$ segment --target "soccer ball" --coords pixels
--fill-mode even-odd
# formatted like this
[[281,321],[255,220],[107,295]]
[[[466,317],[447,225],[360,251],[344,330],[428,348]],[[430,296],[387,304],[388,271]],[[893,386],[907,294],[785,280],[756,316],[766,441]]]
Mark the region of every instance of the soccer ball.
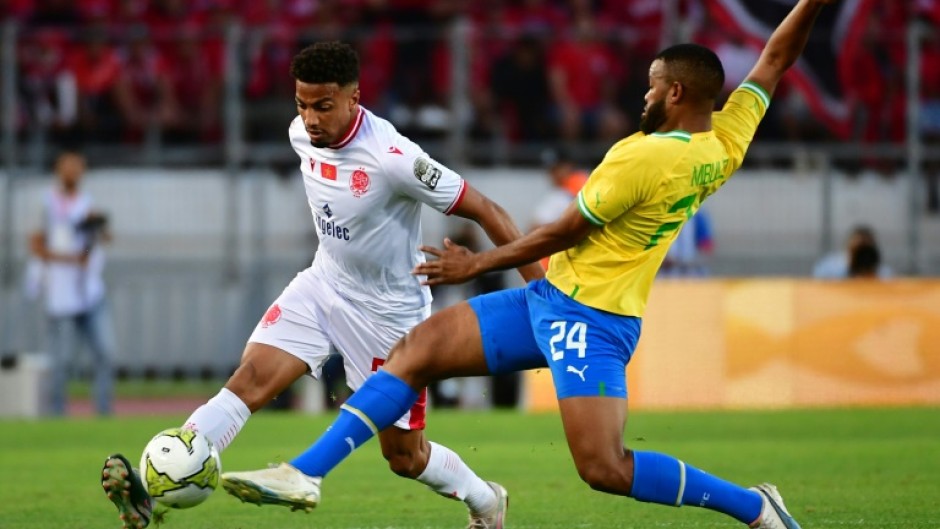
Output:
[[218,485],[221,466],[218,452],[207,437],[193,430],[184,428],[171,428],[158,433],[146,446],[141,457],[140,472],[150,495],[158,502],[171,508],[187,508],[192,507],[204,501]]

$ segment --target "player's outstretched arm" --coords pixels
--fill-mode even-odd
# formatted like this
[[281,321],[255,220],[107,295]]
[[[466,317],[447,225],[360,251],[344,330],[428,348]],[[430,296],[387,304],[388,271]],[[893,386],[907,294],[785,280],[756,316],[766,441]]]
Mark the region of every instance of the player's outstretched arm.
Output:
[[787,70],[791,67],[802,53],[807,43],[811,31],[817,17],[825,5],[833,3],[838,0],[800,0],[772,34],[765,46],[756,64],[745,80],[756,83],[772,95],[778,83]]
[[[466,183],[466,190],[462,201],[454,212],[455,215],[472,220],[479,224],[486,233],[489,239],[498,247],[505,245],[522,237],[522,232],[515,224],[510,216],[503,208]],[[537,263],[538,257],[515,263],[510,267],[517,267],[520,274],[526,282],[544,277],[544,269]]]
[[415,274],[428,276],[424,283],[430,285],[461,283],[489,271],[507,269],[534,262],[542,258],[573,247],[587,236],[595,227],[586,220],[573,202],[555,222],[540,227],[508,244],[480,253],[475,253],[446,239],[443,250],[422,245],[421,249],[438,259],[421,264],[414,269]]

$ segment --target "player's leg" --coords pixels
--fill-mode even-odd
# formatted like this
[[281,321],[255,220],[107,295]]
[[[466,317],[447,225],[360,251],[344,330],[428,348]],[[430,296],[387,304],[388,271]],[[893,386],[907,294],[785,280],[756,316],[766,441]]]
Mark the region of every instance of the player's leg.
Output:
[[[287,387],[308,369],[308,365],[297,357],[270,345],[250,342],[245,349],[240,366],[219,393],[194,411],[184,424],[205,434],[220,451],[228,445],[246,422],[251,414]],[[106,459],[102,473],[102,485],[108,497],[117,508],[125,529],[143,529],[149,524],[153,503],[138,473],[122,454],[114,454]]]
[[[640,320],[589,309],[575,302],[549,285],[534,290],[529,299],[537,341],[545,355],[553,376],[565,432],[579,476],[595,490],[632,497],[640,501],[676,506],[694,505],[725,513],[747,524],[759,521],[766,502],[764,494],[746,489],[710,475],[668,455],[652,452],[631,451],[624,446],[623,435],[627,414],[627,392],[625,370],[639,337]],[[793,529],[796,525],[779,525],[781,529]]]
[[[418,400],[419,394],[416,388],[422,388],[432,381],[455,376],[469,376],[545,366],[544,361],[532,338],[522,288],[489,294],[441,311],[417,326],[404,338],[397,343],[384,368],[369,378],[343,406],[338,417],[327,431],[308,450],[292,461],[293,466],[307,476],[324,476],[355,449],[399,420]],[[268,474],[264,470],[240,473],[240,480]]]
[[[239,367],[219,393],[194,411],[184,424],[205,434],[220,452],[225,449],[244,425],[252,412],[256,411],[308,371],[316,372],[329,353],[329,343],[319,324],[322,315],[314,314],[307,308],[312,305],[303,299],[316,297],[308,294],[310,269],[297,276],[267,312],[256,327],[247,344]],[[152,502],[139,476],[121,454],[114,454],[106,460],[103,471],[102,486],[125,520],[125,527],[147,527]]]
[[358,447],[379,432],[392,425],[414,405],[419,396],[418,390],[437,380],[461,376],[477,376],[544,365],[544,361],[535,345],[529,327],[523,288],[493,293],[454,305],[438,312],[414,328],[394,346],[383,369],[371,376],[359,390],[344,403],[337,419],[318,441],[292,462],[304,473],[311,476],[324,476],[350,453],[350,446]]
[[[444,446],[427,441],[423,434],[426,422],[427,389],[423,389],[414,405],[389,428],[382,430],[379,435],[382,452],[392,471],[399,475],[417,480],[442,495],[464,501],[472,513],[492,513],[495,518],[499,499],[491,486],[477,476],[456,453]],[[357,304],[339,299],[330,313],[329,337],[331,341],[343,357],[347,383],[354,392],[359,390],[368,378],[374,375],[387,360],[388,353],[403,336],[430,316],[430,306],[405,314],[400,312],[393,321],[370,314]],[[318,458],[298,458],[295,463],[306,471],[318,476]]]
[[52,357],[51,388],[51,412],[55,415],[65,415],[67,408],[67,388],[69,380],[70,367],[73,354],[74,346],[68,335],[69,327],[73,323],[73,318],[60,316],[48,316],[46,320],[46,347]]
[[269,402],[307,372],[316,373],[329,354],[330,344],[323,324],[324,318],[322,300],[313,270],[307,269],[296,276],[264,314],[249,338],[239,366],[217,395],[195,411],[184,423],[188,427],[198,430],[209,438],[220,452],[229,445],[251,415]]
[[113,326],[107,301],[103,300],[77,320],[77,328],[83,334],[87,341],[94,357],[95,372],[94,381],[94,390],[96,409],[97,413],[101,415],[111,414],[113,399],[115,341]]
[[762,527],[780,529],[798,529],[799,527],[789,514],[775,488],[767,484],[747,489],[707,473],[669,455],[653,452],[628,450],[623,443],[622,434],[626,416],[626,399],[606,397],[572,397],[559,399],[563,424],[571,453],[580,476],[591,488],[604,492],[632,497],[637,500],[673,506],[692,505],[724,513],[752,527]]
[[208,437],[220,452],[226,448],[246,423],[252,413],[260,409],[308,371],[308,364],[293,354],[274,346],[264,343],[250,342],[246,346],[239,366],[218,393],[203,405],[196,409],[184,423],[186,427],[199,431]]
[[[457,453],[445,446],[426,439],[422,429],[405,429],[393,426],[378,433],[383,455],[389,463],[391,470],[400,476],[414,479],[428,486],[431,490],[444,497],[464,501],[470,513],[471,527],[501,527],[508,507],[508,495],[503,487],[497,483],[484,481],[467,465]],[[416,422],[414,407],[410,413],[412,423]],[[487,525],[473,525],[475,520],[480,520]]]

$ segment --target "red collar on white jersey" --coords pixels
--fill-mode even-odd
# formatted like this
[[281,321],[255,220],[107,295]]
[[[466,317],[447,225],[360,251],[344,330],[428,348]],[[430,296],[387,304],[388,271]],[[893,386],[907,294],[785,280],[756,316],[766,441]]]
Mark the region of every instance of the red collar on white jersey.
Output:
[[358,108],[358,112],[349,129],[345,134],[340,141],[330,145],[327,147],[334,149],[339,149],[350,143],[360,129],[364,116],[364,110],[360,105]]

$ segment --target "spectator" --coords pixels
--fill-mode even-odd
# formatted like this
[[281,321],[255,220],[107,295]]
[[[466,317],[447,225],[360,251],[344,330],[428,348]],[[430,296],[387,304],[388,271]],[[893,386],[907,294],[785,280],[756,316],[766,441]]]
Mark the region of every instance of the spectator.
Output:
[[215,54],[207,53],[199,28],[192,24],[188,24],[176,33],[177,40],[167,56],[172,67],[167,74],[172,88],[172,97],[179,111],[173,118],[167,131],[167,140],[171,142],[204,141],[218,140],[221,136],[221,128],[220,117],[222,100],[221,95],[222,58]]
[[124,129],[123,139],[133,141],[140,141],[154,127],[161,129],[169,125],[177,113],[168,74],[170,67],[160,51],[153,43],[145,26],[132,30],[128,47],[121,55],[121,67],[115,86],[115,99],[122,118]]
[[84,138],[105,139],[114,139],[119,136],[120,124],[114,94],[116,85],[121,69],[121,61],[116,51],[109,43],[104,28],[96,27],[88,30],[83,37],[83,41],[69,59],[69,66],[75,76],[78,88],[79,120]]
[[70,365],[76,344],[70,337],[75,330],[82,335],[94,355],[94,398],[97,412],[102,415],[111,414],[112,408],[114,338],[105,296],[105,284],[102,276],[105,260],[102,244],[110,240],[106,217],[93,209],[90,195],[79,188],[86,167],[84,156],[75,152],[65,152],[58,157],[55,167],[57,183],[43,198],[41,229],[31,236],[31,250],[34,257],[35,283],[29,290],[42,298],[47,318],[47,346],[53,360],[52,412],[57,415],[65,415]]
[[[813,270],[813,277],[819,279],[845,279],[851,276],[852,259],[859,247],[868,246],[878,249],[876,238],[873,230],[867,226],[861,225],[855,227],[850,233],[843,251],[826,255],[817,262]],[[893,277],[893,272],[886,264],[882,263],[879,253],[876,266],[877,276],[882,279]],[[870,256],[863,256],[862,263],[870,263]]]
[[853,250],[849,260],[849,265],[848,278],[879,278],[880,258],[880,252],[877,246],[869,241],[856,246]]
[[76,8],[73,0],[41,0],[36,3],[32,12],[27,19],[26,26],[31,28],[48,27],[54,27],[64,29],[68,29],[76,27],[82,23],[81,13]]
[[71,142],[77,133],[78,117],[78,90],[75,75],[68,67],[66,56],[68,37],[62,30],[49,28],[38,30],[35,35],[24,39],[20,52],[20,64],[21,70],[19,91],[24,105],[24,119],[19,128],[35,132],[49,132],[54,141],[64,143]]
[[567,22],[564,11],[552,2],[545,0],[523,0],[519,2],[510,2],[506,14],[507,21],[510,26],[524,32],[546,35],[556,35],[567,27]]
[[[924,141],[929,146],[925,151],[934,157],[926,161],[925,176],[927,180],[927,212],[934,215],[940,213],[940,158],[935,157],[940,150],[940,30],[934,28],[926,40],[922,54],[921,72],[922,84],[922,107],[920,117],[920,126]],[[937,8],[940,11],[940,2],[936,2]]]
[[380,114],[389,110],[393,96],[391,86],[397,64],[395,29],[385,0],[369,0],[364,6],[354,10],[352,22],[359,26],[360,31],[354,40],[363,64],[360,79],[361,102],[368,108]]
[[493,69],[491,86],[496,100],[497,111],[504,121],[510,138],[523,141],[543,140],[553,135],[553,126],[549,116],[551,105],[545,55],[541,43],[533,36],[522,36],[515,43],[510,50],[495,62]]
[[613,102],[616,91],[616,81],[619,76],[616,63],[604,44],[597,39],[594,20],[586,15],[574,20],[574,35],[556,43],[550,52],[549,65],[549,80],[561,127],[561,137],[566,140],[595,139],[611,140],[620,138],[626,129],[626,118]]

